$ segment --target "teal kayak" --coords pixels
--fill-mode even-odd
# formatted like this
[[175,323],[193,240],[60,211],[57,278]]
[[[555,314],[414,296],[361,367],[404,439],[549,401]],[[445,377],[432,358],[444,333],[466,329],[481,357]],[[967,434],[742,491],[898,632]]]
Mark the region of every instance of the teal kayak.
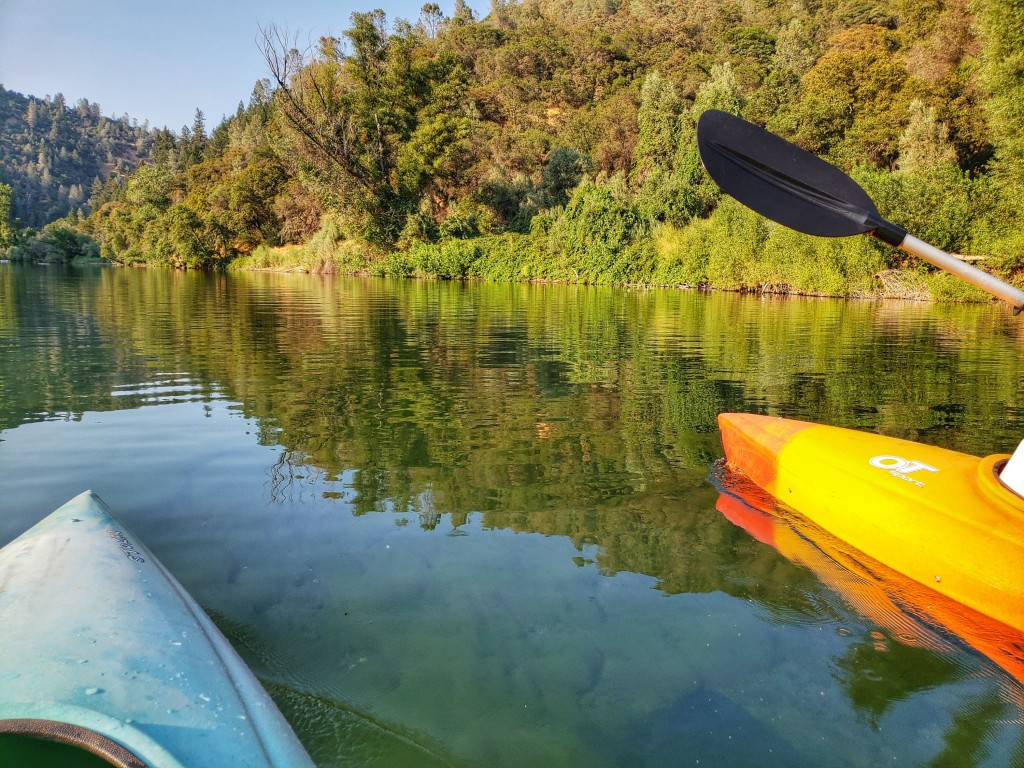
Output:
[[156,768],[312,766],[312,761],[259,682],[201,608],[143,544],[113,518],[105,503],[89,491],[71,500],[0,551],[0,764],[106,765]]

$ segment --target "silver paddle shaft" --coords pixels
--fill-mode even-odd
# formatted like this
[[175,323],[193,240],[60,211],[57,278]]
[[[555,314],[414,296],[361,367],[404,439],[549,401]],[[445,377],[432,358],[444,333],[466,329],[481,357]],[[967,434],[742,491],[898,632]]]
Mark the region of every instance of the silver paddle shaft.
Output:
[[898,247],[903,250],[928,262],[943,270],[968,282],[993,296],[1005,301],[1012,306],[1015,315],[1024,310],[1024,291],[1017,288],[911,235],[907,234]]

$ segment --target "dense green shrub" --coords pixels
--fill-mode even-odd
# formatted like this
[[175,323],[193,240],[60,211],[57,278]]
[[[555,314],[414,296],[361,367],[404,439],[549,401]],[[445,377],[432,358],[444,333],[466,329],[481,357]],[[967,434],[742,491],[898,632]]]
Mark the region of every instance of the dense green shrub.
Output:
[[659,228],[653,238],[653,246],[657,254],[657,265],[653,272],[653,281],[660,284],[675,284],[735,290],[832,295],[861,295],[870,291],[876,274],[887,267],[879,248],[864,238],[832,239],[811,237],[771,223],[732,200],[724,200],[709,218],[695,221],[683,229],[667,226]]
[[639,247],[642,242],[649,239],[650,226],[629,197],[621,179],[615,179],[608,183],[584,182],[575,189],[565,208],[547,226],[533,230],[534,250],[547,258],[540,266],[538,277],[552,280],[591,283],[633,283],[647,280],[653,265],[653,249]]
[[476,277],[498,281],[510,281],[529,280],[536,277],[530,236],[510,232],[478,239],[478,258],[473,266],[471,274]]
[[734,289],[754,287],[744,277],[746,270],[758,260],[767,238],[767,224],[761,217],[730,199],[725,199],[707,219],[698,219],[682,229],[667,226],[659,229],[654,239],[657,264],[654,274],[656,283],[676,284]]
[[79,230],[68,220],[59,220],[46,225],[39,233],[22,238],[19,243],[10,249],[7,255],[11,260],[20,261],[57,263],[76,261],[100,260],[100,246],[90,237]]
[[414,274],[445,279],[461,279],[467,277],[479,253],[476,239],[463,240],[457,239],[448,239],[436,244],[416,243],[408,250],[407,259]]
[[947,164],[912,172],[890,172],[861,166],[854,171],[854,177],[866,190],[884,217],[906,229],[917,237],[944,250],[960,253],[968,246],[973,222],[982,215],[988,198],[984,193],[983,183],[972,179],[957,167]]
[[757,276],[760,289],[818,295],[839,296],[865,295],[871,292],[876,282],[876,275],[887,267],[881,248],[866,237],[831,239],[808,236],[773,224],[758,265],[751,272]]

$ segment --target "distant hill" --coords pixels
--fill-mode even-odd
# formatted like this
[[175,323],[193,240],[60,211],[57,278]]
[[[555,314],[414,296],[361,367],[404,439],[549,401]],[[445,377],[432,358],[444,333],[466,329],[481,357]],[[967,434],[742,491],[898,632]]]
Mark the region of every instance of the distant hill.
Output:
[[77,209],[88,213],[87,202],[95,184],[105,182],[111,175],[125,175],[149,158],[157,133],[146,124],[138,125],[126,117],[114,119],[101,115],[100,106],[83,99],[69,108],[62,94],[42,99],[7,90],[0,84],[0,180],[13,187],[14,197],[12,216],[24,226],[40,227]]

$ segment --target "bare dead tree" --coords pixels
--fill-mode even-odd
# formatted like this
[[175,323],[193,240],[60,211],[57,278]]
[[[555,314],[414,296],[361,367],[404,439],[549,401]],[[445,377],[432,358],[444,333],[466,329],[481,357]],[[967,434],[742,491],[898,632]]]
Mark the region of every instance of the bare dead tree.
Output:
[[274,25],[260,28],[263,57],[275,86],[280,112],[299,140],[305,157],[323,170],[334,168],[366,192],[373,194],[375,189],[358,159],[358,124],[351,110],[346,107],[343,97],[343,72],[337,61],[315,61],[308,48],[305,53],[299,51],[296,36]]

